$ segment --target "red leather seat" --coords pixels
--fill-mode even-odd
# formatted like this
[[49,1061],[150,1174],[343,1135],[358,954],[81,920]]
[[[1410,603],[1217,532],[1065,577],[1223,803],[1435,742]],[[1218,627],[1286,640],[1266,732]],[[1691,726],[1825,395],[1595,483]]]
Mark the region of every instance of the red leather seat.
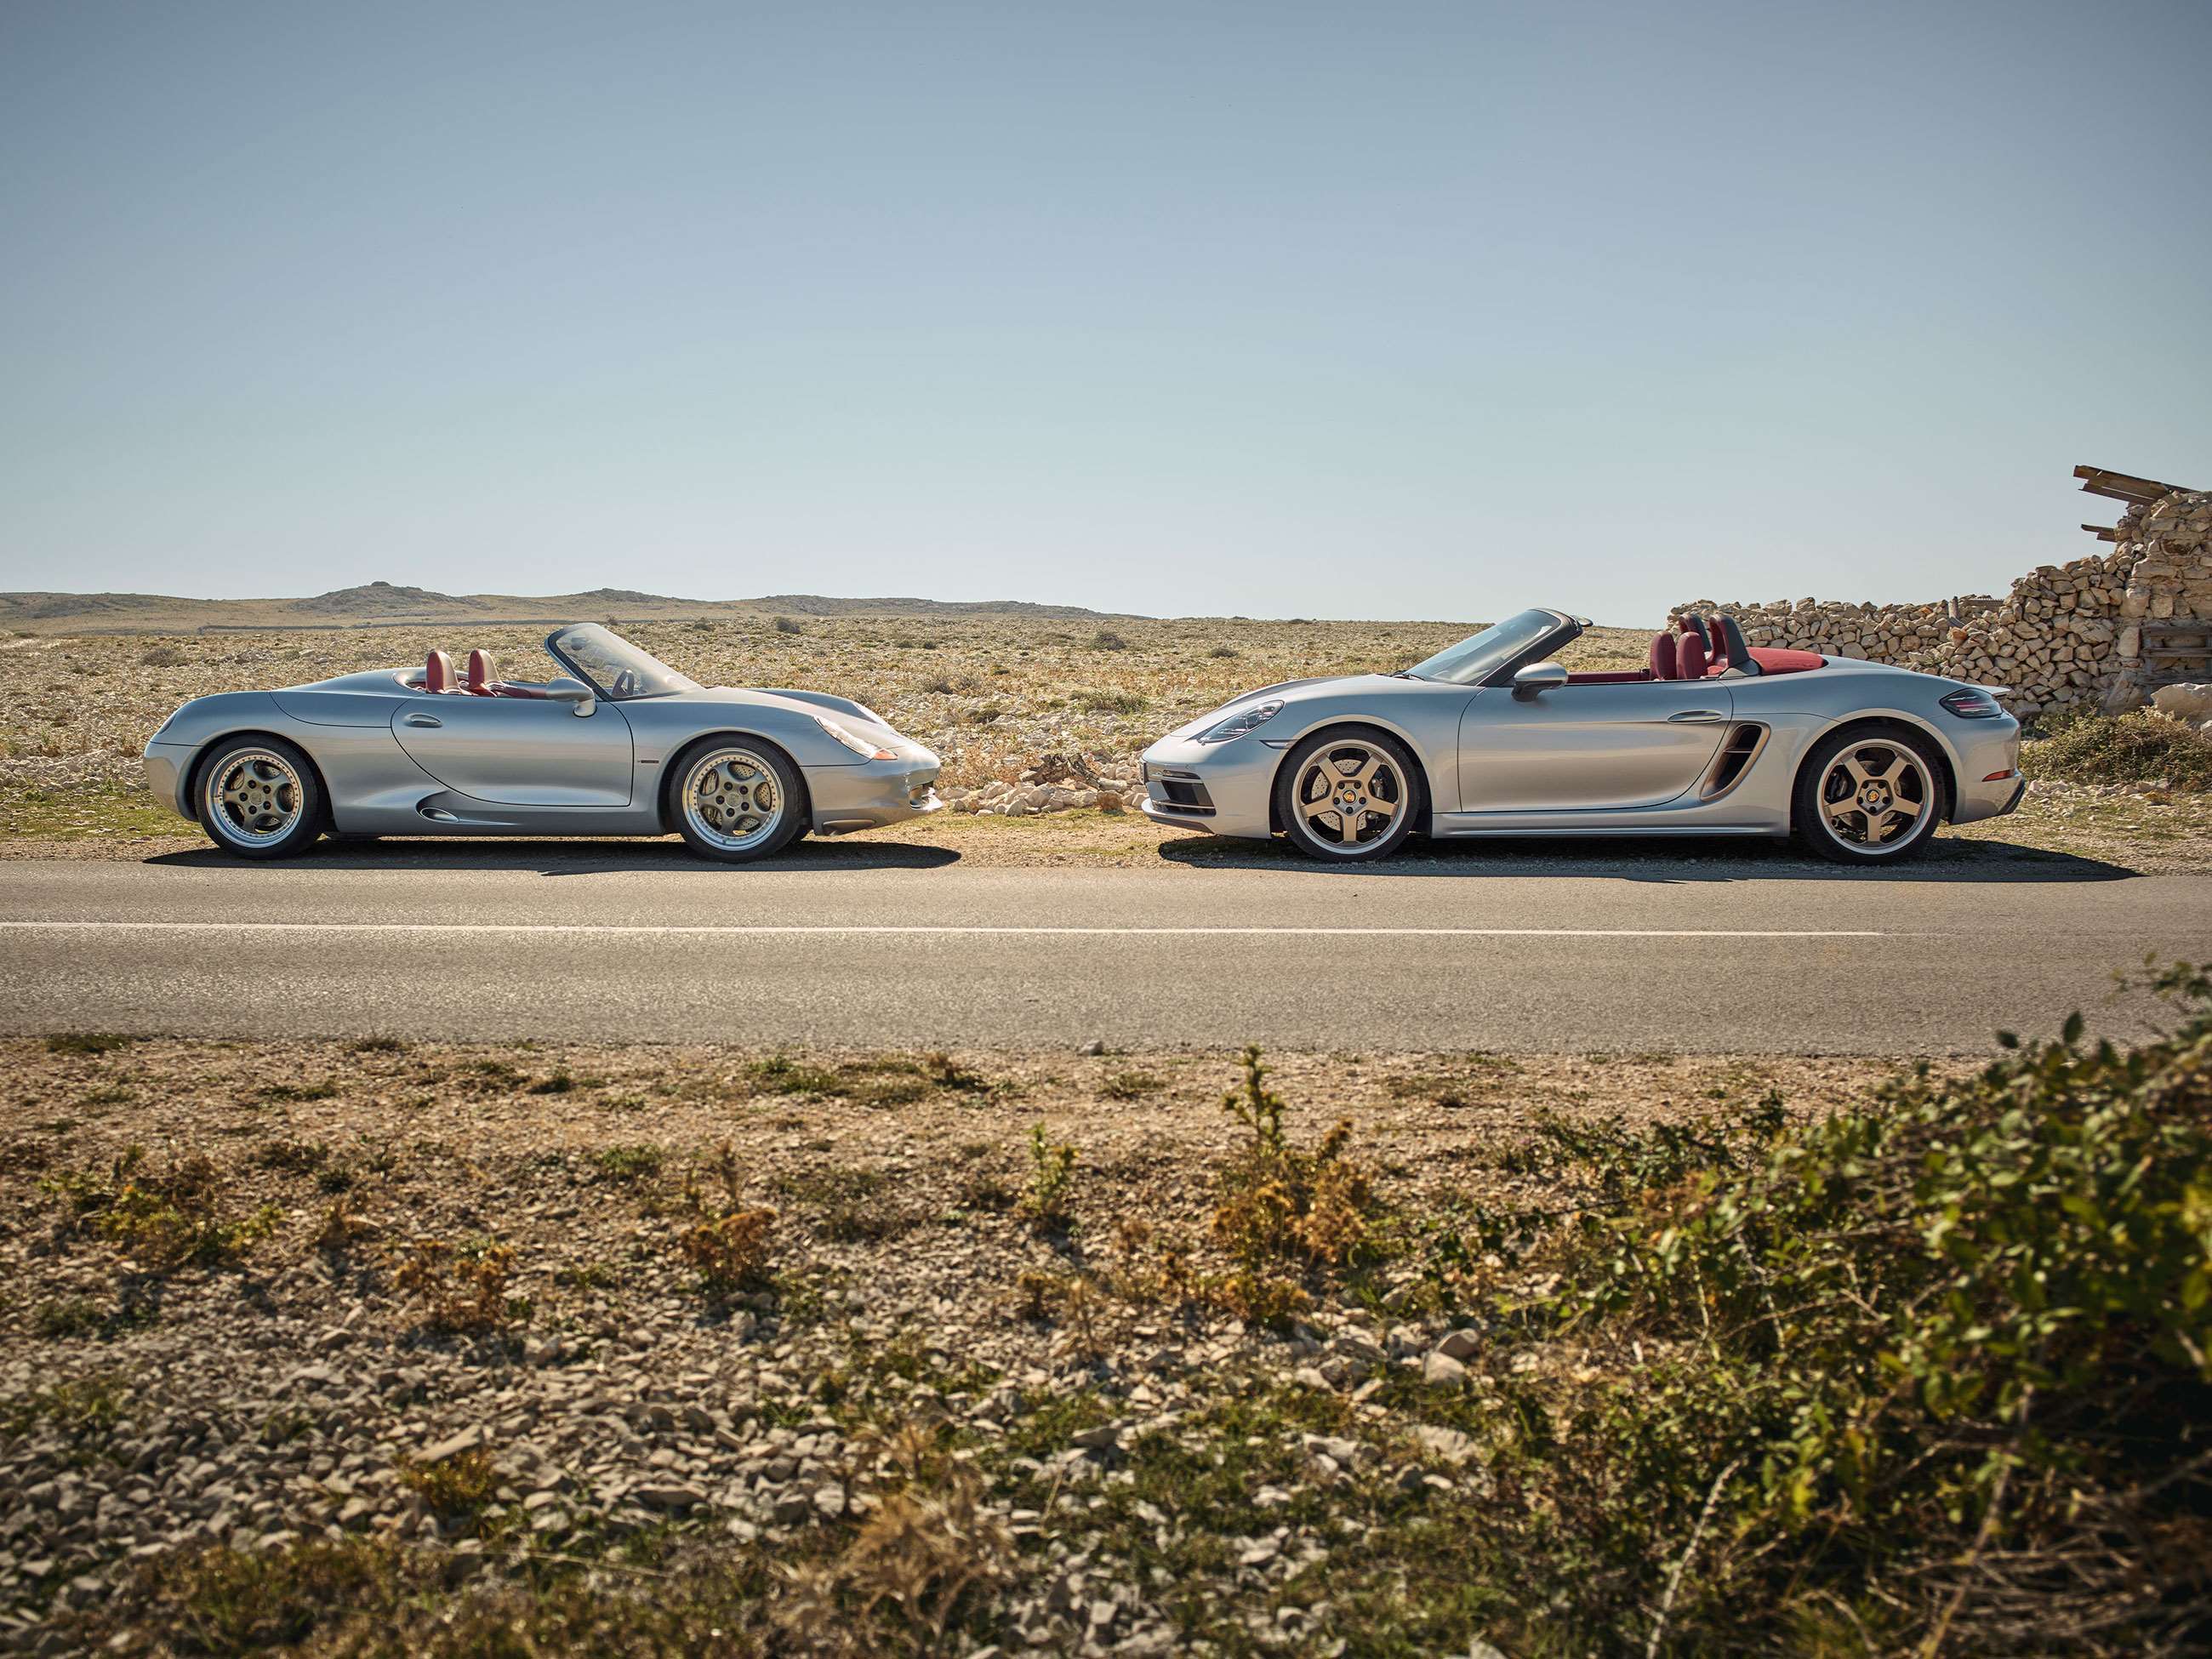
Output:
[[470,653],[464,683],[465,690],[471,694],[480,696],[497,696],[497,677],[495,665],[489,653],[480,649],[472,649]]
[[433,649],[427,655],[424,678],[424,690],[433,693],[447,693],[456,690],[455,676],[449,656],[444,651]]
[[1707,665],[1706,647],[1699,631],[1686,631],[1680,638],[1677,649],[1678,677],[1686,680],[1699,679],[1705,677]]
[[1676,638],[1672,633],[1662,631],[1653,639],[1650,654],[1650,678],[1660,680],[1671,680],[1680,678]]

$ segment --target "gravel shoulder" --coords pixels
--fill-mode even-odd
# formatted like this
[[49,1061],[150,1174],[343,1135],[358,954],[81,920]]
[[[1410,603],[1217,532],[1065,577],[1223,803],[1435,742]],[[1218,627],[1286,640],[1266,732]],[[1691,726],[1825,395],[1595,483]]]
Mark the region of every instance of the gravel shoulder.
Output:
[[[1480,1476],[1449,1403],[1481,1382],[1480,1343],[1450,1316],[1452,1267],[1485,1214],[1553,1209],[1562,1190],[1539,1128],[1741,1114],[1770,1092],[1808,1114],[1859,1097],[1887,1068],[1853,1060],[1493,1054],[1286,1056],[1274,1079],[1302,1144],[1343,1116],[1390,1218],[1382,1261],[1327,1285],[1278,1329],[1161,1285],[1169,1262],[1206,1271],[1218,1171],[1243,1133],[1220,1103],[1237,1067],[1219,1054],[768,1054],[738,1048],[130,1042],[80,1037],[0,1042],[0,1642],[30,1651],[245,1651],[279,1639],[337,1651],[969,1651],[982,1643],[1057,1651],[1328,1650],[1338,1638],[1440,1652],[1523,1629],[1525,1611],[1477,1604],[1423,1571],[1434,1527],[1480,1498]],[[710,1294],[698,1229],[765,1210],[770,1248],[757,1278]]]
[[[2021,859],[2074,858],[2136,874],[2212,873],[2212,796],[2035,781],[2019,811],[2002,818],[1944,830],[1928,856],[1971,866]],[[1135,812],[1085,809],[1025,818],[939,812],[926,819],[840,839],[842,846],[882,845],[938,849],[975,866],[1178,868],[1292,862],[1298,856],[1284,844],[1235,841],[1159,825]],[[0,860],[51,859],[132,861],[207,850],[206,837],[135,790],[111,784],[70,795],[39,790],[0,793]],[[1723,840],[1690,844],[1625,839],[1567,842],[1530,838],[1411,845],[1401,858],[1447,861],[1478,875],[1486,862],[1519,869],[1539,864],[1573,870],[1740,861],[1764,866],[1796,861],[1802,855],[1785,844]],[[380,842],[391,857],[432,856],[451,842],[428,838]],[[808,842],[788,856],[802,860],[821,843]]]

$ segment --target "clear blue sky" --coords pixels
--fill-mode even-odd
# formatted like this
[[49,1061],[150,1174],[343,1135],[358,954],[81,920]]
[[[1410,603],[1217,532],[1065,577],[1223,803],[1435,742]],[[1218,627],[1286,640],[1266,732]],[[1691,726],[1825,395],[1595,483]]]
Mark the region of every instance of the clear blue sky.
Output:
[[0,27],[0,586],[235,596],[304,593],[379,577],[455,591],[549,592],[609,584],[709,598],[787,591],[1024,599],[1162,613],[1475,617],[1543,600],[1632,623],[1682,597],[1919,598],[1996,587],[2024,568],[2094,550],[2074,525],[2106,505],[2071,492],[2077,460],[2212,484],[2212,131],[2205,115],[2212,6],[1883,3],[817,3],[6,0]]

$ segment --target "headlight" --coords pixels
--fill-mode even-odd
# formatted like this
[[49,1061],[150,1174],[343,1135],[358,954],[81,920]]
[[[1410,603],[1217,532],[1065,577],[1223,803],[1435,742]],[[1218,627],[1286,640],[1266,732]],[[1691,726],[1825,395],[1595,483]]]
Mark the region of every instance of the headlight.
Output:
[[863,758],[876,760],[890,760],[897,758],[893,751],[860,738],[842,725],[826,717],[815,716],[816,722],[830,738]]
[[1279,713],[1284,706],[1280,699],[1273,699],[1240,710],[1214,726],[1199,737],[1198,741],[1204,744],[1217,744],[1229,742],[1246,735]]
[[1986,688],[1967,687],[1948,694],[1939,700],[1942,707],[1955,716],[1964,719],[1998,718],[2003,712],[2002,707]]

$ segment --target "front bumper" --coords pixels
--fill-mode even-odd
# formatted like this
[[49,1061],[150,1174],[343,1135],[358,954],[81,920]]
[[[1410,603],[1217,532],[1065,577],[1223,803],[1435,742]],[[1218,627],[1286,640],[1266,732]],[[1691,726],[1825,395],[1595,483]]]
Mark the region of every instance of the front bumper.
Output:
[[143,757],[148,789],[154,798],[180,816],[191,818],[192,815],[183,796],[185,774],[193,752],[191,745],[167,744],[156,740],[149,743]]
[[804,769],[811,804],[811,828],[815,834],[832,835],[896,823],[943,810],[945,805],[933,787],[942,767],[936,755],[917,745],[903,746],[894,760],[862,762],[857,764]]
[[1138,803],[1140,811],[1153,821],[1224,836],[1265,839],[1273,833],[1269,800],[1284,750],[1251,735],[1223,744],[1206,744],[1189,738],[1163,738],[1142,756],[1145,793]]

